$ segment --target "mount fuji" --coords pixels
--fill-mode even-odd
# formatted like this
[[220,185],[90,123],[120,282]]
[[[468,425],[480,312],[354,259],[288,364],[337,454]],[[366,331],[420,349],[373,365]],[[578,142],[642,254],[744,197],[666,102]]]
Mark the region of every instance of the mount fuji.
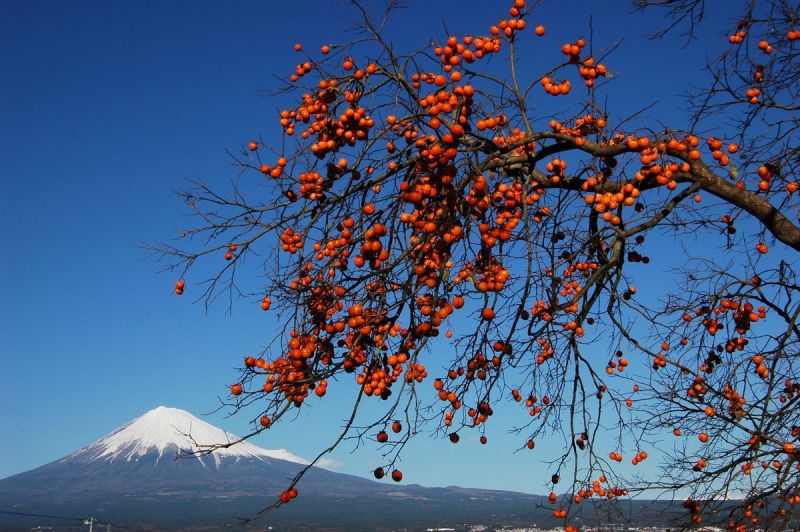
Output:
[[[49,526],[60,530],[84,529],[81,518],[93,517],[116,528],[163,530],[207,530],[240,526],[238,517],[253,517],[259,510],[271,504],[308,461],[284,449],[267,450],[247,442],[216,450],[210,455],[175,460],[176,453],[196,451],[204,445],[224,443],[238,438],[182,410],[162,406],[150,411],[91,444],[63,458],[23,473],[0,480],[0,530],[29,530],[35,526]],[[459,522],[530,522],[547,520],[550,511],[542,507],[543,497],[510,492],[459,488],[432,488],[375,481],[312,467],[298,486],[301,495],[290,503],[272,511],[252,524],[256,529],[305,530],[384,530]],[[44,516],[74,517],[72,525],[67,521]]]
[[191,455],[210,445],[225,443],[238,440],[239,438],[197,418],[184,410],[160,406],[127,423],[108,435],[88,446],[64,458],[60,462],[92,462],[97,460],[114,461],[136,461],[141,458],[148,459],[157,454],[156,463],[165,456],[167,460],[172,460],[178,455],[191,456],[203,465],[212,460],[215,467],[219,468],[224,460],[262,460],[277,459],[305,465],[310,462],[284,449],[272,450],[264,449],[245,441],[228,448],[219,448],[210,455]]

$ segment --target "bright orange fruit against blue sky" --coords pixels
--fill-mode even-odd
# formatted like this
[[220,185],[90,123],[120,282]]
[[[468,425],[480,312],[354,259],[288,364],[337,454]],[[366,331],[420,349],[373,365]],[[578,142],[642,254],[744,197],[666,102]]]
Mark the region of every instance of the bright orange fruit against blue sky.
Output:
[[[162,266],[140,245],[170,241],[192,222],[173,190],[188,186],[186,178],[200,178],[223,187],[237,172],[224,150],[238,150],[254,137],[277,142],[276,112],[286,106],[286,96],[271,96],[301,60],[291,47],[298,41],[313,54],[322,44],[346,42],[355,12],[341,1],[219,3],[190,1],[105,2],[11,1],[0,3],[0,238],[3,247],[0,298],[0,478],[27,470],[72,452],[159,404],[183,408],[197,415],[215,410],[244,355],[257,352],[273,337],[272,322],[253,301],[235,301],[231,313],[224,302],[207,308],[173,295],[174,274],[158,272]],[[644,109],[639,120],[671,118],[673,129],[688,125],[681,92],[704,81],[703,67],[710,54],[720,50],[733,23],[721,2],[713,7],[698,38],[688,41],[677,33],[656,41],[647,37],[666,23],[660,12],[636,13],[628,1],[546,1],[529,16],[529,24],[545,24],[548,34],[534,42],[533,31],[519,37],[532,41],[520,64],[534,76],[558,61],[561,43],[589,36],[590,19],[597,50],[624,41],[605,61],[615,76],[602,93],[613,116],[620,118]],[[548,456],[545,441],[533,453],[519,452],[521,436],[507,433],[515,415],[509,406],[489,433],[491,446],[479,446],[476,434],[467,436],[455,450],[446,438],[419,438],[405,453],[402,467],[407,481],[420,484],[500,488],[537,493],[545,491],[539,460]],[[506,13],[509,2],[480,0],[409,1],[390,18],[385,36],[400,49],[411,52],[452,34],[481,33]],[[288,449],[309,459],[329,443],[344,418],[350,395],[332,393],[328,400],[305,405],[296,422],[282,424],[253,442],[263,447]],[[380,459],[370,445],[354,453],[344,444],[333,457],[340,471],[366,476]],[[206,420],[238,434],[248,432],[250,417],[225,418],[223,410]],[[534,100],[544,116],[547,105],[564,105],[537,94]],[[664,82],[666,73],[682,73],[680,86]],[[378,15],[384,2],[368,1],[366,5]],[[432,374],[439,368],[434,353],[426,364]],[[655,268],[668,269],[667,255]]]

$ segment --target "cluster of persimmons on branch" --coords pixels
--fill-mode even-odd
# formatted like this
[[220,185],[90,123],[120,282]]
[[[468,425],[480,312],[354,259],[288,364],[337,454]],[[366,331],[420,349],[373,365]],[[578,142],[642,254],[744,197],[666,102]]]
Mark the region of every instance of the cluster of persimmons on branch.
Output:
[[[797,94],[798,76],[769,84],[779,65],[793,59],[800,31],[789,18],[770,20],[770,41],[749,42],[763,21],[744,19],[729,38],[742,86],[707,94],[725,100],[733,118],[741,102],[747,117],[783,112],[789,115],[774,143],[763,142],[775,130],[746,122],[760,142],[665,129],[621,130],[596,96],[612,75],[586,37],[553,46],[543,25],[527,28],[536,11],[523,0],[514,0],[507,15],[481,35],[451,35],[420,52],[405,54],[382,38],[382,27],[355,1],[367,38],[343,45],[326,44],[298,64],[286,92],[301,94],[278,118],[283,141],[252,140],[236,161],[271,192],[265,198],[237,188],[230,200],[201,183],[186,195],[205,222],[183,236],[209,235],[201,250],[166,249],[184,267],[174,292],[188,290],[184,277],[199,258],[225,259],[206,282],[203,296],[211,300],[222,289],[241,292],[238,270],[250,256],[273,268],[270,283],[253,294],[263,310],[278,316],[280,345],[245,359],[241,379],[229,388],[235,408],[259,404],[253,435],[272,427],[284,414],[328,393],[328,387],[353,388],[355,405],[332,448],[347,438],[374,440],[386,461],[373,475],[402,481],[398,460],[408,439],[430,426],[456,444],[465,431],[476,431],[485,445],[493,411],[509,402],[523,407],[520,447],[534,450],[536,439],[562,437],[564,451],[547,459],[553,516],[569,525],[587,499],[610,500],[638,493],[681,493],[694,524],[707,515],[738,530],[786,518],[800,498],[798,335],[798,288],[791,265],[800,247],[792,142],[797,142],[796,101],[780,99]],[[674,273],[647,273],[647,247],[694,247],[699,238],[702,247]],[[556,62],[535,74],[517,58],[533,45]],[[667,472],[650,481],[638,480],[633,467],[656,456]],[[555,100],[544,94],[577,99],[572,116],[542,116]],[[358,406],[369,397],[385,403],[378,419],[360,419]],[[297,477],[280,497],[279,505],[297,497]],[[748,46],[771,59],[756,63]],[[636,287],[635,275],[651,279]],[[556,486],[566,473],[570,486]]]

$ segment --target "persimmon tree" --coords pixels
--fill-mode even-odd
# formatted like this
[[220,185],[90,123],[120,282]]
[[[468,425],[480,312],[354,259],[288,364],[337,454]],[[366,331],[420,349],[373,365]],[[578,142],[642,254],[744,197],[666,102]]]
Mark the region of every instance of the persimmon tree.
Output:
[[[497,408],[520,409],[520,448],[547,439],[564,443],[560,458],[547,464],[553,515],[568,524],[583,500],[684,493],[689,522],[718,521],[738,530],[780,522],[800,499],[799,288],[793,265],[800,249],[797,202],[800,16],[797,7],[779,0],[743,2],[740,19],[709,66],[704,87],[690,97],[694,117],[681,127],[666,116],[649,124],[624,125],[602,104],[602,92],[615,90],[613,61],[578,33],[562,46],[546,45],[535,7],[517,0],[478,34],[454,33],[407,51],[381,37],[388,17],[375,17],[356,0],[351,5],[360,18],[360,33],[351,43],[327,44],[310,53],[295,44],[299,62],[284,91],[296,102],[275,118],[283,139],[270,145],[252,139],[235,157],[242,171],[229,192],[199,181],[183,194],[200,221],[182,234],[181,244],[160,247],[179,277],[174,291],[210,301],[225,293],[244,297],[274,316],[277,336],[261,356],[247,356],[227,403],[255,417],[254,436],[311,401],[324,401],[328,387],[352,388],[356,399],[343,427],[320,456],[349,439],[372,441],[386,461],[373,475],[402,480],[398,459],[410,438],[439,433],[455,443],[466,433],[478,433],[483,444]],[[698,0],[638,0],[639,8],[668,10],[675,23],[664,31],[693,31],[705,4]],[[648,250],[661,248],[686,256],[675,272],[650,272]],[[618,464],[656,458],[664,467],[659,479],[626,474]],[[262,262],[270,272],[266,281],[236,274],[246,260]],[[215,274],[187,286],[199,260],[212,264]],[[520,56],[523,39],[540,47],[535,61]],[[285,504],[297,495],[299,474],[275,504]],[[364,416],[360,407],[370,400],[380,405],[380,415]],[[562,116],[547,114],[554,102],[574,110]]]

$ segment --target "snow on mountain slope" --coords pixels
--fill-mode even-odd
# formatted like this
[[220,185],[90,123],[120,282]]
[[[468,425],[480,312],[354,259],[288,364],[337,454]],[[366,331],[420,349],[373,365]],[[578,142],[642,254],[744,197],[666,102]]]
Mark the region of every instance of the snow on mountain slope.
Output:
[[[180,450],[181,454],[200,450],[204,446],[235,441],[238,437],[197,418],[184,410],[160,406],[120,427],[110,434],[65,458],[63,461],[76,460],[123,460],[130,461],[149,453],[157,453],[159,458],[165,455],[167,459],[172,459]],[[216,449],[211,456],[218,466],[222,458],[227,457],[266,460],[273,458],[307,465],[308,461],[284,449],[268,450],[245,441],[228,448]]]

